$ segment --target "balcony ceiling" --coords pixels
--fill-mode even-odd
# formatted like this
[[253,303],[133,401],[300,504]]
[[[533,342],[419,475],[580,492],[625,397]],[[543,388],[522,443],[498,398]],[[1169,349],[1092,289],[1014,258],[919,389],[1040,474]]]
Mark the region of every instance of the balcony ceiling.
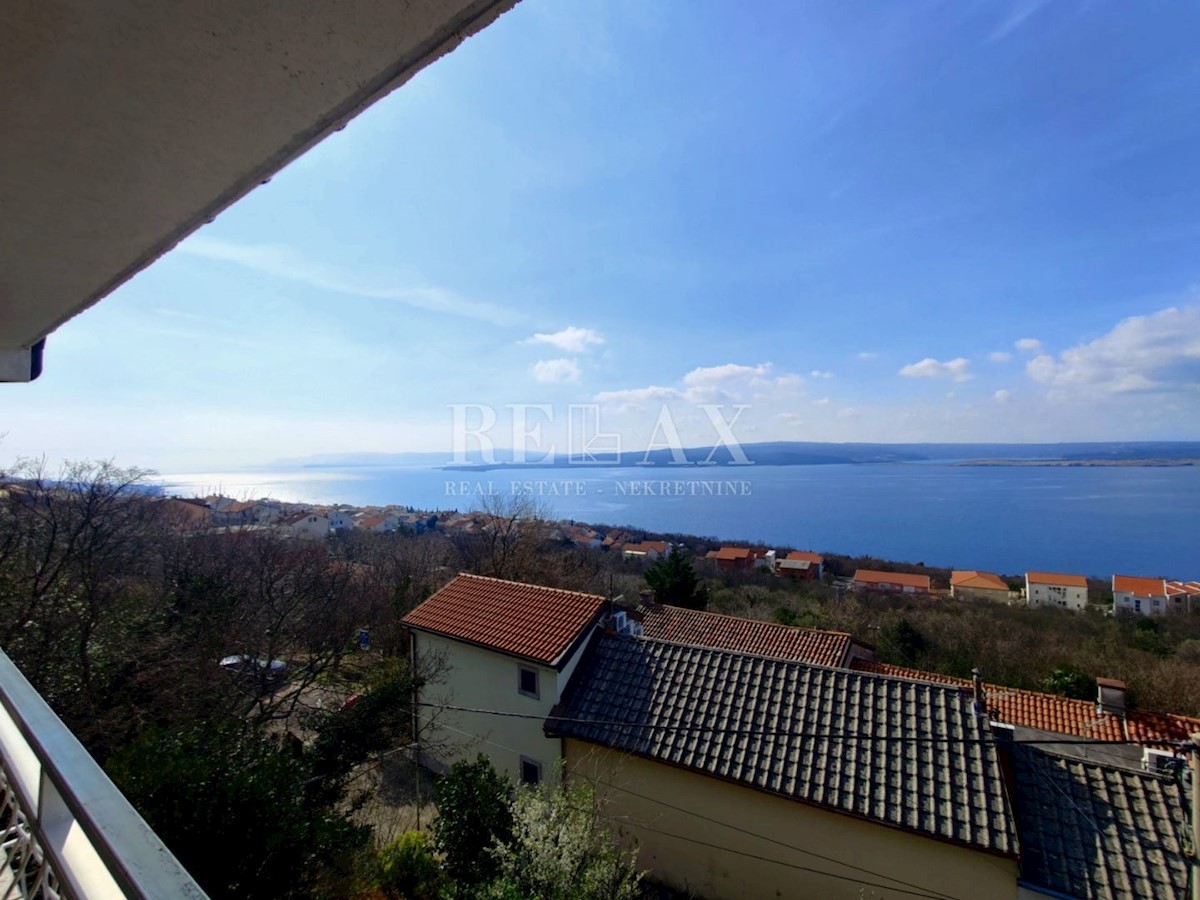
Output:
[[184,0],[116,0],[8,0],[0,6],[0,357],[26,348],[104,296],[301,153],[515,4],[516,0]]

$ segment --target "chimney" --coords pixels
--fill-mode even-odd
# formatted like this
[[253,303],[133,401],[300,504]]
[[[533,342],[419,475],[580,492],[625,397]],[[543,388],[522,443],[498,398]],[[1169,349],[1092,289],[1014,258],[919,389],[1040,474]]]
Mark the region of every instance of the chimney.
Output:
[[987,711],[986,694],[982,678],[982,671],[977,667],[972,669],[972,678],[974,695],[973,706],[974,715],[978,718],[987,718]]
[[642,606],[652,609],[658,607],[652,591],[648,589],[639,590],[639,599]]
[[1097,713],[1109,713],[1117,716],[1124,717],[1126,712],[1126,695],[1127,687],[1125,683],[1119,680],[1104,678],[1096,678],[1098,690],[1097,701]]

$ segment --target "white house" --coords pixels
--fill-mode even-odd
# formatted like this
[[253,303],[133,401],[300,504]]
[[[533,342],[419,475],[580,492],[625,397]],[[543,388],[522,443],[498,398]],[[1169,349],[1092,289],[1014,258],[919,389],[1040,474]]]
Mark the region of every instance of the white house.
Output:
[[624,558],[640,558],[649,561],[657,560],[666,556],[669,550],[669,544],[665,541],[643,541],[639,543],[627,543],[622,548],[622,553]]
[[1189,612],[1195,607],[1200,607],[1200,582],[1183,582],[1154,578],[1113,575],[1113,614],[1124,612],[1137,615],[1162,615],[1173,612]]
[[[403,621],[409,630],[414,667],[442,671],[421,692],[417,714],[417,745],[423,761],[435,769],[444,769],[457,760],[485,754],[497,770],[511,777],[515,783],[536,783],[556,778],[556,766],[561,757],[561,741],[545,737],[542,724],[561,696],[605,607],[602,596],[461,574],[407,615]],[[487,710],[518,715],[504,716],[466,710]]]
[[1085,576],[1043,572],[1026,572],[1026,598],[1029,607],[1052,607],[1080,611],[1085,610],[1087,603],[1087,582]]
[[329,536],[331,527],[330,518],[326,515],[312,511],[291,514],[280,520],[279,527],[293,536],[306,539],[324,539]]

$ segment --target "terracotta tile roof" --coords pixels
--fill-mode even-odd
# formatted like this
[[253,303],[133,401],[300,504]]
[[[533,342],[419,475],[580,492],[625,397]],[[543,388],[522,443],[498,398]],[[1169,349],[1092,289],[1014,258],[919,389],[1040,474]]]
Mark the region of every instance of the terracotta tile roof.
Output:
[[1113,575],[1112,590],[1116,592],[1127,592],[1136,596],[1147,597],[1156,596],[1161,597],[1166,595],[1166,585],[1164,579],[1117,575]]
[[555,666],[599,614],[606,599],[598,595],[544,587],[467,574],[461,574],[409,613],[402,621],[409,626]]
[[711,550],[706,554],[706,558],[713,559],[732,560],[749,559],[753,552],[749,548],[735,547],[722,547],[718,550]]
[[869,584],[895,584],[913,587],[917,589],[926,591],[930,590],[930,581],[929,576],[904,573],[886,572],[858,569],[855,574],[854,581]]
[[1009,591],[1008,585],[995,574],[971,570],[956,570],[951,573],[951,587],[963,587],[977,589]]
[[786,556],[786,560],[806,561],[811,564],[818,565],[823,563],[823,556],[817,553],[808,551],[791,551]]
[[1087,588],[1087,579],[1081,575],[1076,575],[1042,572],[1028,572],[1026,576],[1028,583],[1033,583],[1069,587]]
[[849,633],[808,629],[671,606],[641,606],[645,637],[680,643],[755,654],[794,661],[836,667],[842,664],[852,640]]
[[1172,596],[1182,594],[1200,594],[1200,581],[1191,581],[1187,582],[1173,581],[1166,581],[1166,588],[1168,596]]
[[[1095,702],[1067,698],[1052,694],[1018,689],[1001,685],[984,683],[990,715],[998,722],[1079,737],[1150,744],[1166,740],[1181,740],[1200,730],[1200,719],[1171,714],[1137,710],[1128,711],[1123,723],[1120,716],[1098,712]],[[856,659],[851,662],[851,669],[933,683],[959,686],[971,690],[972,684],[970,680],[867,660]]]

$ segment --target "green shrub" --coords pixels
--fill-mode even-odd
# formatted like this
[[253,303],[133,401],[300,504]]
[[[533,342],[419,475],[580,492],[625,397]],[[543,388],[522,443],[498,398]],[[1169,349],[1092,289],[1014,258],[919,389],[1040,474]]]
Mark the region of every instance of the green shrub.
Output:
[[425,835],[419,832],[411,831],[401,835],[378,852],[378,861],[380,872],[380,887],[389,898],[404,898],[408,900],[434,900],[439,896],[442,879],[440,866]]

